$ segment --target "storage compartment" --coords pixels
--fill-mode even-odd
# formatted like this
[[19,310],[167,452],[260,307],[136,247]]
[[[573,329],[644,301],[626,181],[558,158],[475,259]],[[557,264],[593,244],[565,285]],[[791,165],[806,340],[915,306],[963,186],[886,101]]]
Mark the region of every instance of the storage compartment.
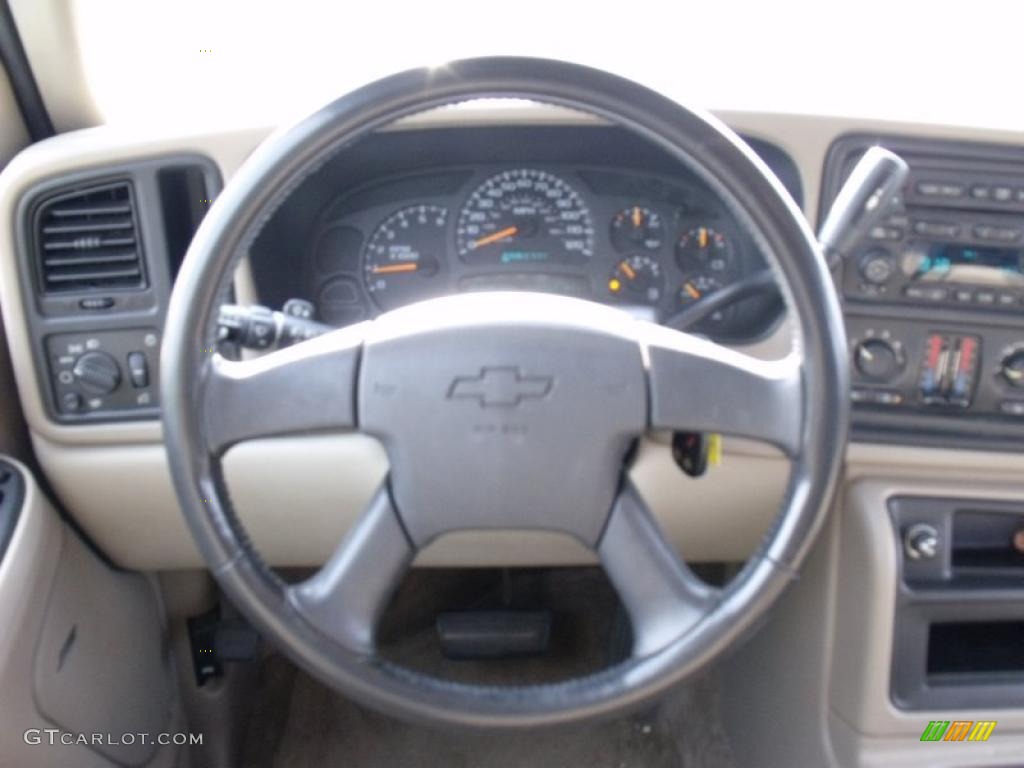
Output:
[[929,683],[962,682],[966,676],[976,677],[988,674],[997,675],[1001,681],[1012,682],[1007,675],[1024,678],[1024,621],[986,621],[982,622],[954,622],[933,624],[929,627],[927,655],[927,675]]
[[973,511],[958,511],[954,513],[952,544],[952,566],[956,575],[990,575],[1017,576],[1024,579],[1024,515],[1005,512]]
[[[1024,530],[1024,505],[1019,501],[913,497],[900,497],[889,500],[901,582],[896,599],[891,684],[892,701],[902,710],[989,709],[996,707],[1018,707],[1024,699],[1024,553],[1020,552]],[[923,528],[930,530],[934,543],[930,554],[913,546],[911,531]]]

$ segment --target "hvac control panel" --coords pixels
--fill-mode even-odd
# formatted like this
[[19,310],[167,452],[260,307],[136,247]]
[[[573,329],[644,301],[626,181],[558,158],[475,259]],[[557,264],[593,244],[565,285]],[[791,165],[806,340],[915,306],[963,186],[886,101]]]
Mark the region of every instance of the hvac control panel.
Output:
[[854,403],[883,409],[916,410],[926,414],[953,416],[960,414],[1012,418],[1024,428],[1024,333],[1017,330],[985,326],[946,326],[895,319],[847,316],[847,326],[853,366],[853,385],[851,396]]
[[858,248],[834,267],[834,277],[843,301],[851,358],[854,439],[1024,451],[1024,150],[977,145],[968,145],[894,137],[856,136],[837,140],[828,158],[823,202],[826,206],[855,162],[868,147],[878,144],[900,155],[910,166],[909,178],[887,217],[866,236]]
[[113,414],[129,415],[133,412],[140,416],[155,414],[158,404],[159,333],[156,328],[139,328],[54,334],[46,338],[45,343],[50,380],[54,399],[54,409],[59,419],[66,421],[92,420]]

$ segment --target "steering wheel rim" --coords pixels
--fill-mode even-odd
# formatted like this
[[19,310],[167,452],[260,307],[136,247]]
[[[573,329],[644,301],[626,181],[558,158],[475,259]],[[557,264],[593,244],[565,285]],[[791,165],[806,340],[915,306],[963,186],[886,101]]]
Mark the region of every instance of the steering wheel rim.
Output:
[[[477,726],[521,727],[610,715],[648,701],[717,657],[764,615],[795,575],[828,511],[845,448],[848,401],[847,356],[840,309],[824,260],[801,213],[771,173],[743,142],[713,118],[691,111],[647,88],[605,72],[558,61],[501,57],[460,61],[439,69],[407,71],[358,89],[263,143],[234,176],[207,215],[186,256],[171,298],[161,354],[163,421],[171,472],[182,509],[200,551],[222,588],[254,625],[312,674],[367,705],[411,719]],[[498,688],[449,683],[394,666],[373,653],[372,622],[415,550],[437,532],[422,515],[412,526],[404,517],[401,482],[389,480],[324,569],[297,589],[283,584],[253,549],[231,506],[219,461],[226,447],[245,437],[327,427],[362,427],[366,413],[377,413],[374,430],[386,440],[410,442],[400,426],[388,421],[390,410],[367,394],[401,368],[402,340],[412,325],[427,326],[434,349],[460,354],[450,342],[482,328],[516,344],[543,342],[544,334],[524,335],[523,323],[510,316],[511,298],[455,297],[391,312],[375,322],[343,329],[253,362],[235,363],[210,354],[217,302],[238,260],[268,216],[331,152],[405,116],[464,100],[493,97],[526,99],[577,109],[613,121],[653,141],[701,176],[743,220],[766,253],[773,255],[799,338],[799,356],[784,366],[763,365],[693,337],[636,321],[627,328],[617,311],[573,299],[531,297],[541,325],[576,343],[597,344],[600,356],[633,371],[633,348],[642,367],[643,411],[640,432],[655,427],[733,432],[771,439],[789,453],[793,466],[782,510],[758,551],[725,590],[705,593],[692,581],[631,486],[618,487],[599,527],[591,518],[564,524],[599,553],[634,622],[643,628],[629,660],[590,676],[550,685]],[[683,375],[702,405],[714,405],[716,382],[705,381],[710,371],[731,385],[735,398],[764,396],[772,413],[760,422],[748,407],[730,415],[719,408],[694,410],[672,393]],[[495,374],[469,350],[461,369],[437,373],[497,376],[518,382],[537,378],[531,371]],[[608,425],[599,461],[621,450],[620,436],[636,428],[634,413],[622,424]],[[677,637],[681,613],[695,607],[707,609]],[[296,375],[313,376],[313,391],[296,390]],[[339,393],[331,384],[359,378],[359,388]],[[376,562],[356,591],[350,586],[370,559]],[[288,409],[270,398],[273,392],[292,394]],[[625,392],[637,388],[634,378],[620,381]],[[608,364],[601,373],[614,378],[617,365]],[[544,361],[557,367],[558,347]],[[551,381],[573,376],[564,366]],[[795,433],[789,408],[800,411]]]

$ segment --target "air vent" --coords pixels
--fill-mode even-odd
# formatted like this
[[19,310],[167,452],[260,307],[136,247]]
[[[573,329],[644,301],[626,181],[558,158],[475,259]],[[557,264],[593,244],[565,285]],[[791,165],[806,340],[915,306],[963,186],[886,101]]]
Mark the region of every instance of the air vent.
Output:
[[117,288],[133,288],[145,285],[131,184],[125,181],[88,188],[47,200],[39,207],[36,217],[36,253],[41,288],[44,293],[87,292]]

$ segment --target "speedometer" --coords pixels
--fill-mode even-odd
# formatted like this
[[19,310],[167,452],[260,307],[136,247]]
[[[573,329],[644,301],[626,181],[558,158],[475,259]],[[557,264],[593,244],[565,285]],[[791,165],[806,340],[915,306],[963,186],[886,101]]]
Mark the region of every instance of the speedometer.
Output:
[[591,215],[579,194],[562,178],[546,171],[525,168],[503,171],[484,181],[470,196],[459,215],[456,232],[458,254],[464,261],[471,264],[585,264],[594,253],[594,232]]

